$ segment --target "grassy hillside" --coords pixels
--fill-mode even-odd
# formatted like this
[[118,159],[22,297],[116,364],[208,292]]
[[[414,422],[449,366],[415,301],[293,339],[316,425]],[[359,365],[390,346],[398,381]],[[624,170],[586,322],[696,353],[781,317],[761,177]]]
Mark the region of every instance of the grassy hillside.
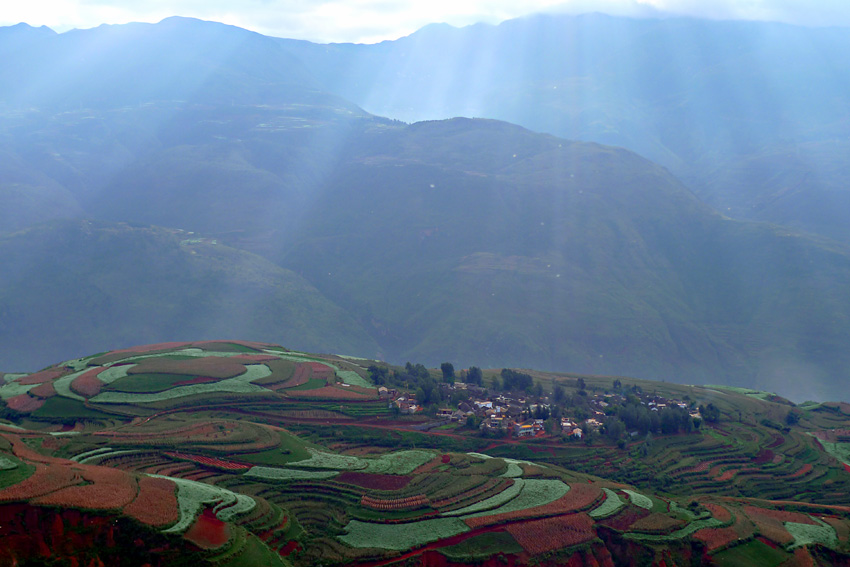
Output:
[[373,325],[373,333],[391,360],[421,359],[435,365],[445,358],[465,365],[537,367],[595,373],[614,373],[695,383],[714,382],[768,387],[795,398],[842,396],[832,382],[846,365],[847,313],[843,291],[850,276],[850,251],[843,246],[773,226],[728,220],[705,206],[663,169],[626,151],[544,137],[503,123],[456,119],[365,135],[352,142],[350,153],[328,184],[281,263],[307,275],[321,290]]
[[180,232],[158,228],[135,228],[127,225],[88,221],[65,221],[24,230],[0,239],[0,261],[6,267],[0,275],[0,311],[3,321],[0,339],[4,345],[1,366],[8,370],[34,370],[60,358],[95,350],[98,343],[112,349],[144,342],[182,339],[186,337],[215,338],[240,334],[250,339],[268,336],[286,337],[301,348],[374,353],[378,347],[355,321],[302,278],[253,255]]

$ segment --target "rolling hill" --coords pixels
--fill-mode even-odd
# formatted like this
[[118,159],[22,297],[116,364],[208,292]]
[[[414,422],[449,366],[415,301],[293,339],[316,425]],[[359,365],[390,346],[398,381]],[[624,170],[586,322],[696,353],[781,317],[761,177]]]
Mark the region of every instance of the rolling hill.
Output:
[[304,348],[375,353],[378,347],[358,323],[297,274],[284,270],[254,255],[172,230],[92,221],[54,221],[0,238],[0,262],[5,267],[0,277],[0,340],[3,345],[2,366],[8,371],[33,371],[57,359],[101,348],[119,348],[143,342],[177,340],[189,335],[207,339],[241,332],[244,337],[281,336]]
[[[737,388],[684,386],[611,377],[532,373],[540,393],[472,391],[444,384],[448,397],[528,397],[569,414],[606,403],[605,427],[650,399],[714,411],[694,420],[677,408],[692,425],[684,430],[655,429],[657,435],[630,436],[615,444],[604,427],[581,441],[550,427],[532,439],[486,435],[462,423],[392,413],[366,367],[383,362],[333,355],[315,355],[257,341],[201,340],[139,346],[62,361],[33,374],[0,374],[0,537],[0,563],[52,562],[125,565],[376,565],[397,563],[523,565],[557,562],[578,566],[607,565],[841,565],[847,562],[850,504],[846,404],[795,404],[767,392]],[[558,403],[549,398],[558,387],[568,393]],[[497,370],[484,370],[486,381],[499,375]],[[395,377],[406,369],[389,367]]]

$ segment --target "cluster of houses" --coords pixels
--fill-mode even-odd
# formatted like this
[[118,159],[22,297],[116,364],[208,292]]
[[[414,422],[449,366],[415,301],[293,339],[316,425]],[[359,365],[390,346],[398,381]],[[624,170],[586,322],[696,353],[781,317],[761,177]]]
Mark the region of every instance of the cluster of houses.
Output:
[[[508,434],[519,438],[545,435],[544,420],[532,417],[541,413],[537,410],[549,410],[548,396],[536,401],[522,397],[512,398],[504,394],[491,394],[487,389],[471,384],[456,382],[452,384],[440,384],[441,389],[449,390],[445,394],[460,390],[469,396],[458,404],[457,408],[442,408],[437,411],[436,419],[455,422],[466,422],[471,415],[480,423],[480,429],[484,432]],[[589,416],[584,419],[560,417],[560,435],[582,438],[588,431],[597,431],[602,427],[606,414],[604,409],[610,406],[623,404],[626,400],[625,396],[615,393],[598,393],[588,397]],[[378,388],[380,397],[387,400],[390,407],[396,406],[401,414],[413,415],[425,409],[417,403],[414,394],[405,393],[399,394],[396,390],[383,387]],[[676,406],[689,411],[691,417],[700,418],[699,410],[680,400],[670,400],[657,395],[638,394],[638,399],[651,411],[659,411],[667,407]]]

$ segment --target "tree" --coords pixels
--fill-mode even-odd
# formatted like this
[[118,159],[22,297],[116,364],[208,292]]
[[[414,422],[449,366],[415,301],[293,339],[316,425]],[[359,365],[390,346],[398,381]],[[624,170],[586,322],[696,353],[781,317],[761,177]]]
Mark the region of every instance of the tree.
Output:
[[800,420],[800,413],[794,410],[789,410],[785,418],[785,423],[790,426],[796,425]]
[[370,365],[367,370],[371,379],[374,384],[378,385],[382,385],[386,383],[389,375],[387,367],[374,365]]
[[529,391],[532,387],[534,383],[532,377],[528,374],[515,371],[511,369],[503,368],[501,372],[502,386],[504,390],[515,391]]
[[468,369],[466,378],[467,382],[481,386],[483,383],[483,375],[482,370],[478,367],[473,366]]
[[699,405],[699,410],[704,420],[710,423],[714,423],[719,421],[720,415],[720,411],[712,402],[705,406]]
[[565,392],[564,387],[560,384],[556,384],[554,388],[553,394],[553,398],[556,403],[560,403],[564,401],[565,397]]
[[577,379],[576,383],[578,390],[585,390],[586,388],[586,384],[584,379],[580,377],[580,378]]
[[443,381],[448,383],[453,384],[455,380],[454,367],[450,362],[443,362],[440,367],[443,375]]

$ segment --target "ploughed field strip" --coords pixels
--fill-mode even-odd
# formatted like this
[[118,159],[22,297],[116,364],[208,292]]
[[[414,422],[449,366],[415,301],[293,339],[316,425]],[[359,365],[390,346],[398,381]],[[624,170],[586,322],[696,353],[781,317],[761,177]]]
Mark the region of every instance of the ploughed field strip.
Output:
[[[259,343],[206,342],[156,345],[74,360],[33,374],[0,376],[0,397],[28,426],[0,423],[0,535],[17,538],[32,530],[27,518],[54,515],[50,530],[33,531],[46,549],[83,514],[96,518],[119,518],[126,522],[111,536],[92,534],[91,552],[108,558],[110,540],[135,530],[146,538],[161,538],[165,549],[189,549],[195,562],[222,565],[384,564],[422,554],[422,560],[472,562],[491,557],[494,544],[518,564],[590,556],[615,563],[629,560],[618,553],[672,560],[669,549],[688,549],[721,564],[739,564],[747,557],[768,557],[771,565],[813,562],[818,554],[850,554],[850,438],[850,420],[839,406],[807,409],[807,428],[781,428],[744,420],[722,420],[693,435],[661,435],[651,440],[637,439],[626,445],[480,439],[415,431],[392,419],[360,362],[337,357],[319,357]],[[772,412],[776,403],[742,393],[743,404],[762,404]],[[55,408],[65,411],[48,422],[42,412]],[[297,435],[285,425],[298,423]],[[23,545],[9,546],[20,555]]]

